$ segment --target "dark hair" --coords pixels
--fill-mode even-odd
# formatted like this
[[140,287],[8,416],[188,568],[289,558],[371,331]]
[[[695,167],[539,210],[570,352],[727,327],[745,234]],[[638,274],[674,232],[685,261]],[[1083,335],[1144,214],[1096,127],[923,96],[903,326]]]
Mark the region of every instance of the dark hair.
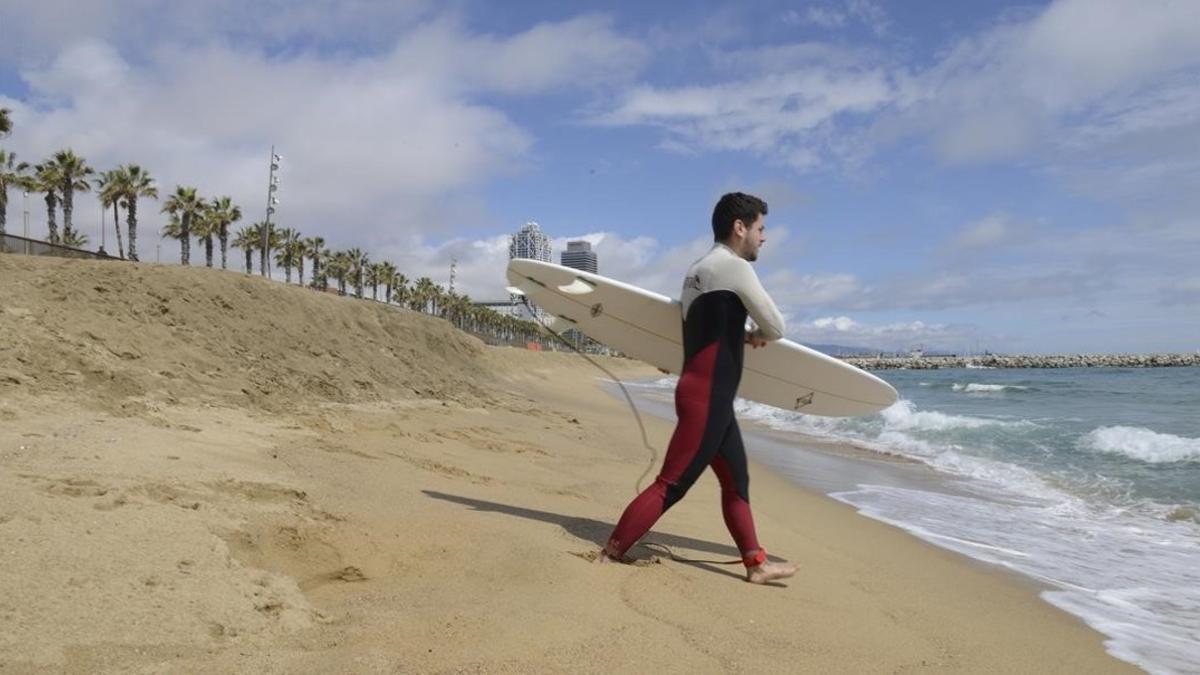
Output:
[[739,192],[734,192],[723,195],[715,206],[712,217],[712,227],[715,241],[725,241],[731,236],[735,220],[742,220],[747,227],[757,219],[760,214],[765,216],[768,212],[768,207],[765,201],[757,197]]

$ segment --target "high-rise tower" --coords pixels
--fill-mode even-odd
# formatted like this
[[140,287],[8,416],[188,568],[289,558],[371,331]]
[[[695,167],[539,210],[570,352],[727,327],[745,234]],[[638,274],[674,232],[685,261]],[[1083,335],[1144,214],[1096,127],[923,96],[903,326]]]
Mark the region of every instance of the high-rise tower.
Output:
[[560,259],[563,266],[598,274],[598,261],[597,254],[592,249],[591,242],[581,240],[568,242],[566,251],[562,252]]

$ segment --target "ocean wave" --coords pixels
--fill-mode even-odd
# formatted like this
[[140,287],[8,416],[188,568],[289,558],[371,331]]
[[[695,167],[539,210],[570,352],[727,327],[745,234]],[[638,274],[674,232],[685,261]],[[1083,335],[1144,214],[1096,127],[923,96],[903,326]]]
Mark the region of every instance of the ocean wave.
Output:
[[848,425],[853,423],[845,418],[827,417],[806,415],[739,398],[735,402],[735,410],[738,415],[756,421],[774,429],[798,432],[814,436],[830,438],[841,438],[854,435]]
[[1030,387],[1019,385],[989,384],[979,383],[972,383],[962,384],[956,383],[951,386],[954,391],[960,391],[968,393],[983,393],[1000,392],[1008,390],[1028,390]]
[[1137,460],[1152,463],[1167,463],[1193,461],[1200,461],[1200,438],[1189,438],[1156,432],[1142,427],[1112,426],[1094,429],[1080,440],[1080,445],[1085,449],[1097,452],[1122,455]]
[[975,417],[954,415],[932,411],[916,411],[912,402],[904,398],[880,412],[887,430],[906,430],[939,431],[954,429],[969,429],[990,426],[1011,426],[1019,423]]

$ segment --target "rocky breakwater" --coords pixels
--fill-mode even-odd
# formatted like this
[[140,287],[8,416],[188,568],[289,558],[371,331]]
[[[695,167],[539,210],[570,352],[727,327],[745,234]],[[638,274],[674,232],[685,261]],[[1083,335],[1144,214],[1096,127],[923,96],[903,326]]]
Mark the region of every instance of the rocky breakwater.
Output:
[[1060,368],[1083,367],[1163,367],[1200,366],[1200,352],[1183,353],[1133,355],[994,355],[964,357],[960,356],[881,357],[843,357],[846,362],[867,370],[969,368]]

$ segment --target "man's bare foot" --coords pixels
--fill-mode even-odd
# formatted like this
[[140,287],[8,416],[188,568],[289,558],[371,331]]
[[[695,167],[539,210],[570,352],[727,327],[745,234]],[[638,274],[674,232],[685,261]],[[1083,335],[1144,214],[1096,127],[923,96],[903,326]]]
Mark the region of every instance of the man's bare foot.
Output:
[[607,549],[601,549],[597,554],[594,562],[598,564],[615,563],[622,563],[626,562],[620,558],[609,553]]
[[799,564],[793,563],[782,563],[764,562],[763,564],[747,568],[746,579],[749,583],[764,584],[776,580],[788,578],[794,575],[799,569]]

